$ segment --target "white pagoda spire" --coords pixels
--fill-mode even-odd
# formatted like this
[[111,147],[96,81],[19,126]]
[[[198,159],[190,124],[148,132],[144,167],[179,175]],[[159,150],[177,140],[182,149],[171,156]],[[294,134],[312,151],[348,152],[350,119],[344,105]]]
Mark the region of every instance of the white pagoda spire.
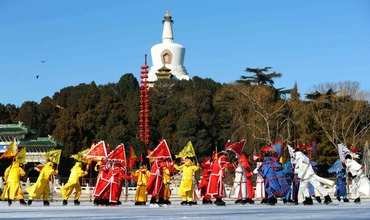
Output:
[[162,42],[165,43],[172,43],[174,38],[173,36],[172,25],[173,21],[171,16],[170,15],[169,11],[167,11],[165,17],[164,15],[164,20],[162,21],[164,25],[163,27]]

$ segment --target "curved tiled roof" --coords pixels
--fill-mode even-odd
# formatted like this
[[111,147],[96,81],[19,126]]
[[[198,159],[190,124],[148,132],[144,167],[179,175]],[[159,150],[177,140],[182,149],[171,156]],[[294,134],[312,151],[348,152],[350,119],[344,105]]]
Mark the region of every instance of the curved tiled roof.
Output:
[[54,148],[58,145],[56,141],[50,136],[48,137],[40,137],[35,140],[36,139],[30,140],[21,140],[18,146],[21,147],[27,147],[28,151],[32,151],[32,148],[38,148],[38,150],[41,146],[43,148],[48,148],[49,151],[51,149],[49,148]]
[[0,136],[15,136],[24,135],[28,133],[28,129],[23,125],[24,124],[20,122],[17,124],[0,124]]

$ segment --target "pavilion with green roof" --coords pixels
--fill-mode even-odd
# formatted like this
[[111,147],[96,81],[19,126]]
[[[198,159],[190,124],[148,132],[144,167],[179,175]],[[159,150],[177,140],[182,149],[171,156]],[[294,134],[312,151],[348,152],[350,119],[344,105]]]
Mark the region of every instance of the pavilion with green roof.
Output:
[[28,128],[25,127],[22,122],[17,123],[19,124],[0,124],[0,153],[4,153],[7,149],[13,138],[15,138],[17,141],[20,140],[24,139],[26,135],[29,131]]
[[[0,124],[0,154],[4,153],[8,148],[13,138],[16,140],[18,148],[21,149],[26,148],[26,159],[25,170],[30,171],[37,165],[46,163],[46,159],[44,156],[44,154],[60,146],[50,135],[47,137],[39,137],[36,139],[28,139],[26,134],[30,133],[30,129],[24,126],[22,122],[17,123],[19,124]],[[0,176],[2,176],[7,166],[11,164],[11,161],[7,160],[0,160],[1,167],[0,170]]]

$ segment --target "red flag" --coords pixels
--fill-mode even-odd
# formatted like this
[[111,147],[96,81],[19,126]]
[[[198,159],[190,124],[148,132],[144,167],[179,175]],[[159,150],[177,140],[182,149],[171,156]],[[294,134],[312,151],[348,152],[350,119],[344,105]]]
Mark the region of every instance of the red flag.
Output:
[[305,145],[300,145],[299,141],[297,139],[296,142],[296,148],[297,148],[301,150],[305,150],[306,146],[305,148]]
[[161,141],[157,147],[146,157],[151,158],[171,158],[171,154],[169,150],[168,146],[165,140],[161,140]]
[[86,154],[83,158],[83,160],[88,160],[99,161],[99,160],[104,158],[107,157],[107,150],[104,141],[100,141],[100,142],[93,146],[92,147]]
[[109,143],[107,146],[106,144],[106,151],[109,152],[110,152],[111,147],[110,147]]
[[136,159],[137,157],[132,146],[130,146],[130,158]]
[[212,159],[214,160],[217,160],[218,158],[218,152],[217,145],[215,149],[215,150],[212,155]]
[[281,140],[279,140],[274,143],[268,146],[263,147],[262,150],[264,152],[273,152],[277,153],[277,158],[280,158],[282,156],[283,150],[283,141]]
[[130,146],[130,151],[129,151],[130,153],[128,163],[128,170],[129,170],[133,169],[137,159],[137,157],[134,151],[132,146]]
[[227,150],[231,150],[235,152],[236,155],[234,156],[237,158],[241,156],[239,155],[241,155],[245,144],[245,140],[243,140],[241,141],[227,146],[225,145]]
[[243,154],[239,157],[238,162],[240,164],[245,168],[249,167],[249,161],[248,163],[249,159]]
[[108,156],[108,160],[110,160],[120,162],[123,164],[127,163],[126,162],[126,156],[125,151],[124,144],[121,144],[117,146]]
[[349,148],[349,150],[350,152],[355,153],[357,152],[356,148],[352,146]]
[[209,156],[205,158],[201,164],[200,167],[204,169],[208,167],[210,167],[211,163],[211,156],[210,158]]
[[[146,155],[149,155],[151,154],[153,150],[152,150],[149,148],[147,148],[146,151]],[[152,164],[155,160],[155,158],[149,158],[149,163]],[[149,156],[145,156],[147,157]]]
[[224,147],[225,146],[226,149],[230,144],[230,139],[225,143]]
[[258,161],[257,160],[262,158],[262,154],[261,153],[257,153],[255,148],[254,147],[253,159],[254,161]]
[[315,153],[317,153],[317,145],[316,138],[312,141],[312,145],[311,146],[307,146],[306,149]]

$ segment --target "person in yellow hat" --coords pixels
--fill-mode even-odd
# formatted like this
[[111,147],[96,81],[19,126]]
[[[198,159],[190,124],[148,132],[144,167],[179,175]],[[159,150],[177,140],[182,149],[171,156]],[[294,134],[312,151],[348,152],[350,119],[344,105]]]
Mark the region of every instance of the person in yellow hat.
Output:
[[34,198],[40,198],[42,193],[43,194],[43,198],[44,206],[49,206],[50,204],[48,200],[50,192],[50,188],[49,181],[50,176],[58,174],[58,170],[54,170],[54,163],[52,162],[47,162],[43,168],[42,169],[36,182],[31,186],[25,189],[29,193],[29,198],[28,205],[31,205]]
[[146,189],[148,180],[150,176],[150,172],[147,168],[145,164],[141,165],[140,165],[139,169],[132,173],[131,174],[131,175],[136,182],[137,182],[135,200],[135,205],[146,205],[147,199]]
[[61,192],[63,199],[63,205],[67,205],[68,203],[67,201],[73,190],[75,190],[74,201],[75,206],[80,204],[79,199],[81,195],[81,187],[80,183],[79,178],[87,175],[89,173],[86,171],[82,170],[82,163],[77,161],[70,171],[70,175],[68,180],[66,184],[61,188]]
[[6,169],[4,174],[4,178],[6,182],[6,186],[3,193],[3,200],[8,200],[8,205],[11,206],[13,200],[15,199],[19,199],[21,205],[26,205],[26,202],[24,201],[24,197],[21,186],[20,182],[20,178],[25,175],[25,171],[23,170],[18,162],[13,162],[11,166],[10,166]]
[[172,178],[171,177],[174,171],[174,168],[173,163],[170,158],[168,158],[164,161],[166,162],[162,164],[163,168],[163,173],[164,199],[164,204],[166,205],[170,205],[171,203],[170,199],[172,192],[170,186]]
[[182,171],[182,177],[179,190],[178,193],[181,197],[182,195],[182,200],[181,205],[193,205],[197,204],[194,201],[194,182],[193,180],[194,176],[194,172],[198,170],[199,166],[193,164],[193,162],[188,158],[186,158],[185,163],[179,166],[175,164],[174,167],[177,170]]

